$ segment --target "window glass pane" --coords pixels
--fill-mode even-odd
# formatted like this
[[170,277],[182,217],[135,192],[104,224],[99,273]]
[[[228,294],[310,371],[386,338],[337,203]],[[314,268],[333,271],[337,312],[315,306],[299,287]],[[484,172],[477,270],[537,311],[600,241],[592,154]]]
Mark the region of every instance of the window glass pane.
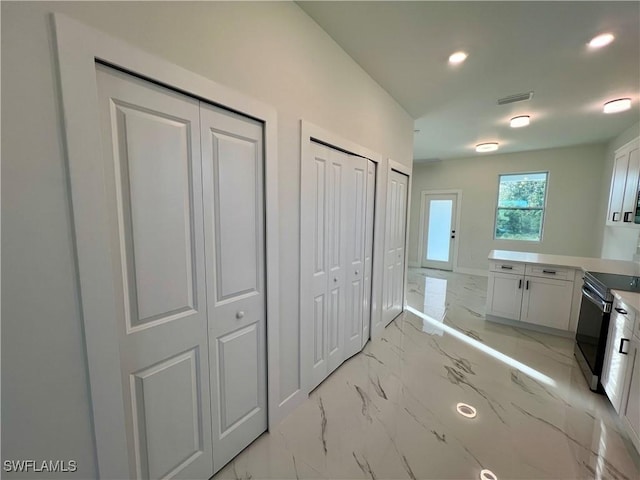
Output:
[[509,209],[499,209],[498,210],[496,225],[496,238],[501,239],[511,239],[522,240],[539,241],[541,237],[542,223],[542,209],[531,210]]
[[535,174],[500,175],[498,207],[530,208],[535,207],[540,208],[544,207],[547,173],[534,173]]
[[508,239],[517,240],[540,241],[541,237],[546,193],[547,172],[540,173],[514,174],[499,175],[498,205],[496,214],[495,239]]

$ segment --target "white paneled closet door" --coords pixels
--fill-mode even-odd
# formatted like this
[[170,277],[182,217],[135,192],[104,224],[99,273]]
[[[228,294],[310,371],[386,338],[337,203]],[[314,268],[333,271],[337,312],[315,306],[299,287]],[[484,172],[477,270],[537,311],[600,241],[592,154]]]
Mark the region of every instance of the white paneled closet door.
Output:
[[211,361],[211,374],[213,445],[214,466],[217,471],[267,429],[266,361],[265,262],[263,171],[263,128],[261,123],[204,103],[200,109],[203,165],[203,188],[205,227],[205,251],[207,266],[209,353]]
[[[364,320],[369,321],[371,286],[371,267],[373,223],[373,190],[375,183],[375,166],[370,166],[367,159],[342,152],[314,142],[310,142],[310,155],[305,160],[302,190],[301,241],[301,327],[303,368],[306,388],[310,391],[349,357],[361,350],[364,342]],[[368,324],[365,331],[368,339]]]
[[343,233],[347,227],[345,213],[344,184],[348,155],[310,141],[311,158],[306,159],[311,165],[301,187],[304,199],[301,230],[301,264],[303,279],[301,292],[302,336],[305,341],[302,355],[304,359],[307,390],[313,389],[344,360],[344,334],[346,298],[345,287],[346,279],[345,248]]
[[97,73],[104,153],[105,191],[109,209],[109,223],[115,298],[119,313],[116,319],[131,478],[208,478],[213,471],[205,267],[199,115],[199,102],[119,72],[98,66]]
[[[365,317],[370,304],[370,274],[367,270],[367,261],[371,263],[371,251],[367,251],[367,246],[372,244],[372,222],[367,223],[368,215],[368,185],[370,165],[367,159],[357,156],[350,156],[346,174],[347,226],[345,242],[347,247],[347,256],[346,260],[348,269],[347,292],[347,309],[345,335],[345,359],[350,357],[362,349]],[[369,289],[365,284],[369,280]]]
[[404,290],[405,252],[407,207],[408,176],[391,169],[388,181],[387,192],[386,219],[385,246],[385,259],[383,283],[383,305],[382,312],[383,326],[387,325],[403,311]]
[[107,67],[96,66],[104,152],[105,190],[109,211],[110,244],[115,298],[120,313],[116,320],[124,407],[131,478],[208,478],[266,429],[266,390],[263,165],[262,124]]
[[367,174],[365,225],[366,223],[365,240],[364,283],[364,306],[362,326],[362,348],[370,338],[371,326],[372,300],[373,244],[374,223],[375,211],[376,169],[376,163],[368,159]]

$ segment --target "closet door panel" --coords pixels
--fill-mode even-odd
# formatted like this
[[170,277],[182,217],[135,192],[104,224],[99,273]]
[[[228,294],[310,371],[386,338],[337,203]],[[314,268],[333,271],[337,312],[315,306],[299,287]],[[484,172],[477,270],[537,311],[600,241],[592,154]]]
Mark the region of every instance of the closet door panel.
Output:
[[347,286],[347,240],[351,226],[347,223],[348,191],[347,175],[349,156],[336,150],[330,149],[330,163],[328,179],[327,211],[328,215],[328,251],[329,265],[327,334],[328,346],[327,359],[328,375],[344,361],[344,344],[347,304],[348,299]]
[[362,339],[365,292],[364,282],[365,276],[365,246],[367,187],[368,166],[367,159],[352,155],[349,159],[349,166],[347,174],[348,195],[347,222],[348,229],[346,235],[348,279],[347,284],[347,302],[345,350],[345,357],[348,358],[362,349]]
[[207,478],[213,473],[209,376],[209,359],[207,347],[207,311],[201,179],[201,161],[198,101],[110,68],[97,65],[98,98],[100,107],[105,180],[104,191],[108,207],[114,293],[113,303],[118,306],[115,322],[118,337],[130,478]]
[[264,241],[263,140],[262,124],[201,102],[201,129],[203,160],[203,189],[207,267],[209,356],[212,360],[211,385],[213,404],[212,418],[214,466],[217,471],[267,429],[266,394],[266,339]]

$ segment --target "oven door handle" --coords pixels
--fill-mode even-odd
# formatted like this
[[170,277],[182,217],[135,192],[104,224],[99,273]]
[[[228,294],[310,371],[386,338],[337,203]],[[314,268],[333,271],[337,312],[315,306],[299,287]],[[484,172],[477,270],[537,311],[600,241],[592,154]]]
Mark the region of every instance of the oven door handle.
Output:
[[598,297],[593,293],[587,287],[583,286],[582,291],[583,296],[599,307],[604,313],[609,313],[611,310],[611,303],[607,302],[603,300]]

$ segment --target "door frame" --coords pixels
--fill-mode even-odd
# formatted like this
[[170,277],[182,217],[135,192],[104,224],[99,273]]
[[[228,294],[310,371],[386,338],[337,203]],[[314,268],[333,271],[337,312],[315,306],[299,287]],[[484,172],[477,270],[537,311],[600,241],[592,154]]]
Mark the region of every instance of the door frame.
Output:
[[[225,107],[264,122],[265,225],[266,299],[268,423],[270,430],[303,399],[299,390],[281,402],[279,386],[279,240],[277,130],[277,112],[275,108],[212,81],[161,58],[147,53],[118,39],[56,12],[51,16],[58,64],[58,76],[68,170],[68,186],[71,196],[75,256],[78,279],[79,300],[85,339],[98,474],[102,478],[129,478],[128,459],[117,330],[114,322],[116,306],[110,300],[113,296],[112,269],[109,255],[106,202],[104,196],[94,193],[104,191],[98,100],[95,66],[97,60],[184,93]],[[102,227],[91,230],[87,227],[97,223]]]
[[452,257],[452,271],[457,271],[458,261],[459,239],[461,214],[462,190],[458,189],[448,189],[444,190],[425,190],[421,191],[420,202],[420,210],[418,240],[418,263],[420,268],[422,268],[422,262],[425,252],[424,238],[425,230],[424,220],[425,216],[425,197],[428,195],[434,195],[451,194],[456,195],[456,213],[454,221],[454,225],[456,233],[456,242],[454,242]]
[[[369,333],[372,337],[374,318],[379,318],[381,314],[379,298],[382,290],[382,266],[381,261],[384,257],[383,242],[377,241],[384,233],[383,213],[381,212],[383,205],[383,193],[386,197],[386,192],[381,192],[382,183],[380,179],[382,156],[371,150],[301,118],[300,185],[304,184],[305,179],[310,175],[307,164],[304,160],[310,155],[310,142],[315,141],[348,153],[364,157],[376,163],[376,180],[375,185],[374,208],[373,253],[372,261],[371,316]],[[301,378],[300,382],[306,396],[310,391],[310,374],[307,363],[302,360],[302,351],[312,351],[311,334],[306,327],[305,322],[300,321],[300,350]],[[302,261],[299,266],[300,282],[300,299],[304,289],[308,287],[302,269]],[[307,246],[302,241],[302,230],[300,230],[300,259],[306,254]],[[305,192],[300,191],[300,217],[302,226],[303,205],[305,201]],[[299,300],[299,313],[302,320],[302,302]]]

